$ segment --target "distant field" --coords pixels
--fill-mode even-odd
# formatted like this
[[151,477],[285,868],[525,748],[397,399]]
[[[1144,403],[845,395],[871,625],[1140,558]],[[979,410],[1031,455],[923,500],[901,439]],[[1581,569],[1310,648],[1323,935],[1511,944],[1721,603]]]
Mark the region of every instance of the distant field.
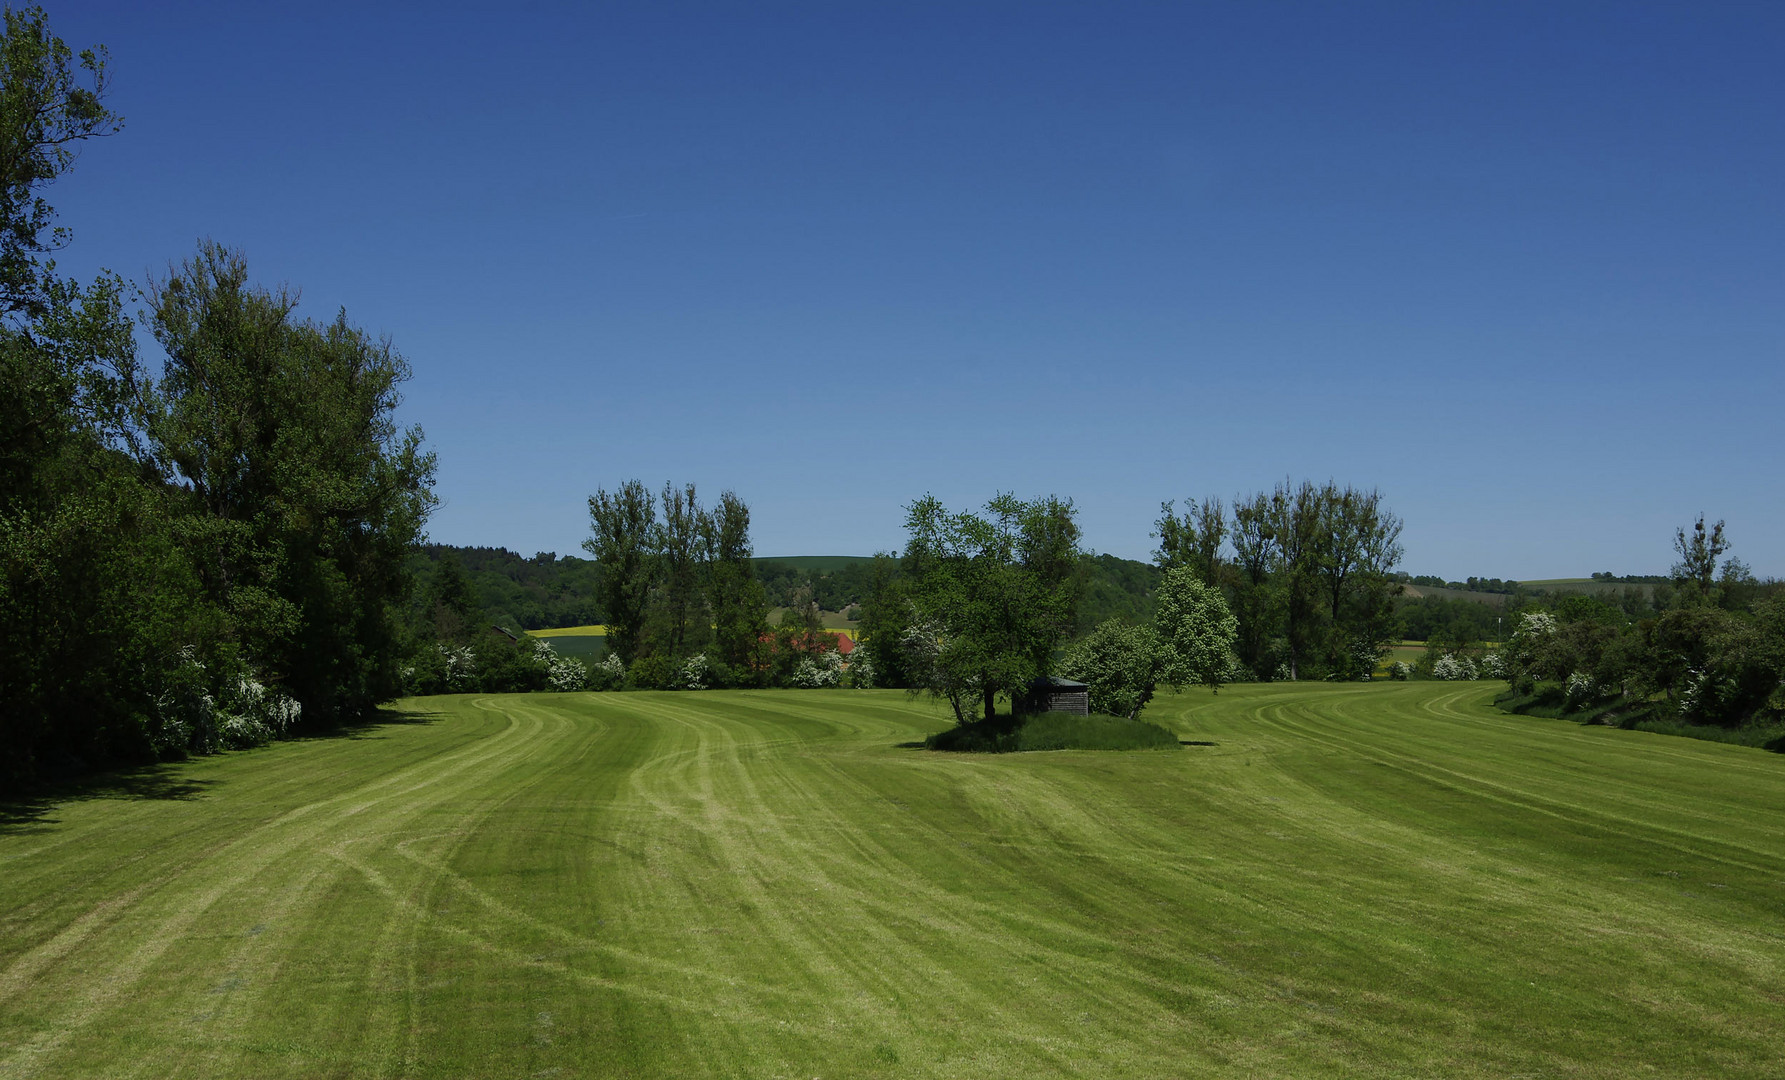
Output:
[[1439,587],[1407,584],[1403,586],[1403,595],[1415,599],[1430,597],[1457,600],[1467,600],[1502,609],[1510,598],[1507,594],[1480,592]]
[[1424,656],[1426,643],[1422,641],[1402,641],[1391,646],[1387,655],[1378,666],[1377,674],[1385,674],[1389,664],[1398,661],[1412,664]]
[[1489,684],[1244,685],[1162,698],[1144,715],[1187,741],[1181,752],[944,755],[908,747],[946,723],[938,711],[897,691],[465,696],[406,701],[398,718],[349,738],[311,739],[165,767],[61,802],[7,807],[0,817],[0,1077],[1359,1077],[1777,1077],[1785,970],[1785,758],[1756,750],[1498,714]]
[[1572,578],[1568,579],[1548,579],[1521,583],[1527,590],[1557,592],[1575,592],[1592,595],[1607,593],[1617,594],[1627,590],[1640,590],[1644,596],[1652,596],[1655,585],[1647,583],[1629,583],[1598,581],[1587,579]]
[[598,660],[607,655],[606,628],[600,624],[587,626],[526,631],[531,636],[546,640],[558,654],[586,661]]

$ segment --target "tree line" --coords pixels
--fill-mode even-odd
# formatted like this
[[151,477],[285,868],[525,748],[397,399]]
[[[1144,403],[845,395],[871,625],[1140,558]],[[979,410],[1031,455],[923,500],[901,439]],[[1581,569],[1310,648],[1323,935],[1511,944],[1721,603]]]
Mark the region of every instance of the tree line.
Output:
[[1048,680],[1062,675],[1086,681],[1093,710],[1133,718],[1160,686],[1196,682],[1218,687],[1230,675],[1235,624],[1223,598],[1184,568],[1166,569],[1149,604],[1151,627],[1120,615],[1103,620],[1067,653],[1060,650],[1078,631],[1086,583],[1098,563],[1082,551],[1074,504],[1052,496],[1027,501],[1001,493],[979,511],[951,511],[932,496],[923,497],[907,507],[907,541],[902,555],[877,555],[862,618],[865,645],[880,683],[928,693],[949,703],[958,725],[997,722],[1000,699],[1009,711],[1020,711]]
[[1493,652],[1477,641],[1445,642],[1433,649],[1451,677],[1506,677],[1510,682],[1514,708],[1546,707],[1634,726],[1679,724],[1727,730],[1751,729],[1756,741],[1785,746],[1785,582],[1759,580],[1739,558],[1723,558],[1732,548],[1722,521],[1710,525],[1701,514],[1691,526],[1675,530],[1675,561],[1668,579],[1645,594],[1553,594],[1530,597],[1508,617],[1511,630],[1503,647]]
[[1395,601],[1401,590],[1394,571],[1401,557],[1401,519],[1385,506],[1378,491],[1324,483],[1283,481],[1270,490],[1236,497],[1230,510],[1218,497],[1187,503],[1181,514],[1170,501],[1163,504],[1156,526],[1158,564],[1167,569],[1184,567],[1224,596],[1237,622],[1236,661],[1251,679],[1359,678],[1372,671],[1398,632]]
[[[122,120],[105,104],[111,76],[104,48],[75,52],[51,32],[41,8],[5,11],[0,71],[0,783],[11,786],[53,773],[257,742],[297,725],[324,725],[361,714],[400,691],[401,633],[396,611],[406,591],[405,561],[432,507],[433,460],[418,429],[399,429],[393,418],[410,367],[388,341],[370,336],[340,315],[326,323],[298,318],[296,293],[253,284],[241,255],[209,240],[162,277],[135,285],[107,272],[85,285],[58,274],[53,253],[70,241],[44,191],[72,166],[77,146],[122,131]],[[139,355],[138,326],[149,332],[164,358],[154,366]]]

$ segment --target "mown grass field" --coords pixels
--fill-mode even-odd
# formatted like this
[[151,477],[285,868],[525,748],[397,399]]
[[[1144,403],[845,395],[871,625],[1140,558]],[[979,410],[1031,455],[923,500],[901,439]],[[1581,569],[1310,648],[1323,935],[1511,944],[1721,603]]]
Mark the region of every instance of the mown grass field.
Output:
[[436,698],[403,703],[403,722],[188,763],[63,802],[11,809],[0,828],[0,1077],[1214,1076],[1377,1077],[1778,1077],[1785,1048],[1785,758],[1755,750],[1498,714],[1486,705],[1498,683],[1251,686],[1161,699],[1146,714],[1192,743],[1175,750],[954,756],[908,748],[944,718],[896,692],[761,692]]

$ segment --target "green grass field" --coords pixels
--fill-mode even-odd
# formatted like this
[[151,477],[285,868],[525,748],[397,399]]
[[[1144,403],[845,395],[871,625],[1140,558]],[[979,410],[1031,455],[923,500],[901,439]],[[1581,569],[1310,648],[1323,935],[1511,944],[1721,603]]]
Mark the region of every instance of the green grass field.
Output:
[[929,704],[878,691],[453,697],[404,702],[402,721],[169,767],[57,802],[9,808],[0,825],[0,1077],[1054,1077],[1059,1076],[1778,1077],[1785,1034],[1785,759],[1756,750],[1499,714],[1487,703],[1500,684],[1376,683],[1247,687],[1161,698],[1145,715],[1189,743],[1177,752],[945,755],[908,746],[946,723]]

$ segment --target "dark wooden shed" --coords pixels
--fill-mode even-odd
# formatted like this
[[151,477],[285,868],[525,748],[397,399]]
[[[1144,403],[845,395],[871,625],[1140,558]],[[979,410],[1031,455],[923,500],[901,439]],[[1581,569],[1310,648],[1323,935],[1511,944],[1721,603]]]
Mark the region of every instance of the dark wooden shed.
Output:
[[1087,684],[1059,677],[1047,677],[1031,683],[1027,692],[1018,704],[1018,711],[1024,714],[1036,714],[1052,711],[1074,713],[1087,716],[1089,709]]

